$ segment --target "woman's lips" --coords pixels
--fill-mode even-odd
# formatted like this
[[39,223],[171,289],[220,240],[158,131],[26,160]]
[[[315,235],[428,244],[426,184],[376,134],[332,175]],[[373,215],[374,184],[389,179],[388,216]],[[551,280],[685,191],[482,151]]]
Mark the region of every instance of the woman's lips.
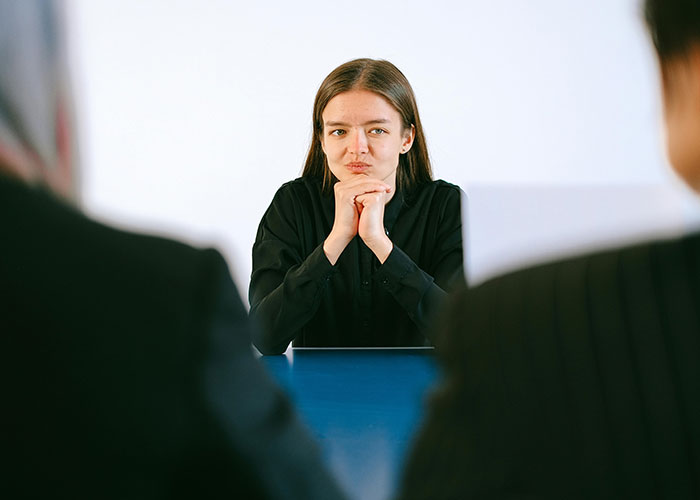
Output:
[[354,173],[364,173],[370,166],[371,165],[361,162],[352,162],[345,165],[347,169]]

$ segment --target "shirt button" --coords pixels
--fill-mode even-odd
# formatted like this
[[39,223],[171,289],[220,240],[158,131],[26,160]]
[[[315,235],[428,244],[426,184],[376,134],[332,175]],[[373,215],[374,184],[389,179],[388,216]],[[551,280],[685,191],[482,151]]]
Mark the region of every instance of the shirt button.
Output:
[[362,325],[364,328],[368,328],[369,326],[369,321],[367,320],[363,320]]
[[384,285],[388,285],[389,283],[389,282],[388,278],[384,278],[382,281],[382,282]]
[[363,282],[362,280],[362,285],[365,286],[369,286],[369,282],[368,280],[364,280]]
[[331,277],[330,275],[326,276],[325,279],[326,281],[330,281]]

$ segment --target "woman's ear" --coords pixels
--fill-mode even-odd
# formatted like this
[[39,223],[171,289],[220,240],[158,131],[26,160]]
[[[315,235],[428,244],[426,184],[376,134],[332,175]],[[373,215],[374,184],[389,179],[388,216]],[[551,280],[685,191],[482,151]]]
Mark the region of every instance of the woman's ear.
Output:
[[402,144],[401,154],[405,154],[411,149],[413,142],[415,138],[415,127],[412,123],[410,129],[406,129],[404,132],[404,140]]

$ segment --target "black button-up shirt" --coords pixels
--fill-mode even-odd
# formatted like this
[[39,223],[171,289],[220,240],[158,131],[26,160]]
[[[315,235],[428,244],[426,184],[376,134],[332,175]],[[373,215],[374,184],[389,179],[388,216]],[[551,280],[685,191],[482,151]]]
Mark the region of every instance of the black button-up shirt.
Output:
[[430,322],[446,293],[464,283],[460,188],[440,180],[420,185],[409,194],[397,191],[385,208],[385,229],[393,244],[393,250],[382,265],[358,235],[350,242],[333,267],[323,251],[323,243],[330,232],[334,221],[335,201],[333,192],[324,192],[320,179],[304,177],[285,184],[279,189],[260,223],[253,249],[253,268],[249,292],[251,316],[257,321],[259,328],[253,342],[263,354],[282,353],[293,339],[293,346],[316,347],[376,347],[429,345]]

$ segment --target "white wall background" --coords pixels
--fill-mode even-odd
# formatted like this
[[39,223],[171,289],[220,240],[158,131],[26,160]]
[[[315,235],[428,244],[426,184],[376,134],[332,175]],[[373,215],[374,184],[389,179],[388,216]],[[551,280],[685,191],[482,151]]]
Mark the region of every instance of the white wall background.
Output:
[[[396,64],[409,78],[417,95],[437,177],[459,184],[469,193],[471,185],[538,190],[548,187],[640,185],[687,197],[670,173],[663,158],[658,81],[654,57],[644,29],[637,0],[474,0],[452,1],[386,0],[382,2],[243,2],[227,0],[69,0],[83,164],[83,190],[86,209],[99,217],[126,226],[178,236],[197,244],[216,244],[227,257],[244,296],[251,268],[250,251],[258,223],[279,185],[299,175],[309,141],[312,100],[321,81],[338,64],[357,57],[387,58]],[[486,237],[508,248],[508,233],[495,228]]]

